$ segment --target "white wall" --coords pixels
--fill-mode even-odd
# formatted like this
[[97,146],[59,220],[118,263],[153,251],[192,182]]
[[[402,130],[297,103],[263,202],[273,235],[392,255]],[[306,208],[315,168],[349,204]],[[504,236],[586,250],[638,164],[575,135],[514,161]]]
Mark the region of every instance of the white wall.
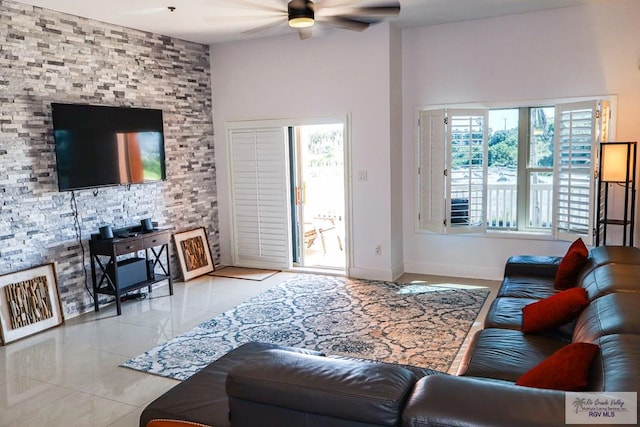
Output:
[[617,140],[639,140],[640,133],[640,1],[634,0],[619,1],[483,20],[405,30],[403,34],[403,77],[404,249],[405,271],[410,272],[485,278],[500,278],[506,258],[513,254],[564,254],[569,242],[474,236],[443,236],[416,232],[414,227],[417,209],[415,192],[416,112],[419,106],[475,102],[510,102],[542,99],[610,94],[618,95],[617,116]]
[[390,201],[391,217],[390,231],[391,235],[391,258],[392,275],[394,279],[404,273],[403,232],[403,192],[402,171],[403,167],[402,148],[402,120],[403,116],[402,99],[402,35],[400,30],[391,27],[390,62],[391,80],[390,116],[391,120],[390,147],[391,197]]
[[[224,123],[235,120],[319,117],[350,114],[352,152],[350,165],[353,200],[353,254],[351,275],[364,278],[391,279],[404,271],[409,272],[487,278],[500,278],[507,257],[513,254],[563,254],[569,242],[481,236],[442,236],[416,232],[414,227],[417,209],[415,201],[416,112],[418,107],[436,104],[479,102],[511,102],[577,96],[617,95],[617,140],[640,140],[640,26],[635,25],[640,12],[640,0],[618,0],[598,4],[483,20],[404,30],[400,41],[388,24],[377,25],[363,33],[335,31],[304,41],[299,41],[295,35],[211,46],[216,161],[220,216],[220,244],[223,264],[231,263],[229,208]],[[368,182],[358,181],[358,171],[368,171]],[[374,247],[382,244],[382,256],[375,256]],[[402,134],[400,138],[397,121],[401,119]]]
[[[352,226],[353,233],[351,275],[365,278],[392,279],[390,192],[390,87],[389,24],[379,24],[362,33],[337,30],[303,41],[293,33],[289,36],[211,46],[215,148],[220,219],[220,243],[223,264],[231,263],[229,203],[226,156],[225,123],[229,121],[282,118],[302,118],[350,115],[351,159],[353,209]],[[368,171],[368,181],[357,180],[358,171]],[[376,256],[373,249],[377,245],[382,245],[382,255]]]

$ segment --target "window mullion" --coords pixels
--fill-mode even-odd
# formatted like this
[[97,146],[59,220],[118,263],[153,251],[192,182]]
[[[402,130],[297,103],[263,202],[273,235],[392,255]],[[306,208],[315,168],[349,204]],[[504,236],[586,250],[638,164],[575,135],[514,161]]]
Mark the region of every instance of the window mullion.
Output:
[[519,110],[518,152],[517,192],[517,229],[522,230],[528,227],[529,222],[528,205],[527,201],[529,196],[529,177],[527,169],[529,162],[529,151],[530,137],[529,133],[530,125],[530,109],[522,106]]

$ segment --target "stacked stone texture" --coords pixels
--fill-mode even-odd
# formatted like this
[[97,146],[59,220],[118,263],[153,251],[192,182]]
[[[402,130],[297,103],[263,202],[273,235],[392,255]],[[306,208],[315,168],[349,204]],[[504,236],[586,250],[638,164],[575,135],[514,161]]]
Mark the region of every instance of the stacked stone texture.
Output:
[[[216,196],[209,50],[208,46],[77,17],[11,1],[0,0],[0,275],[50,262],[56,262],[59,292],[66,317],[92,309],[88,239],[101,226],[109,224],[115,228],[138,225],[141,219],[150,217],[162,226],[171,226],[177,231],[206,227],[214,261],[219,259],[217,200]],[[52,102],[151,108],[162,109],[164,119],[167,180],[163,182],[62,192],[57,189],[56,164],[51,115]],[[172,264],[174,275],[179,274],[174,254]]]

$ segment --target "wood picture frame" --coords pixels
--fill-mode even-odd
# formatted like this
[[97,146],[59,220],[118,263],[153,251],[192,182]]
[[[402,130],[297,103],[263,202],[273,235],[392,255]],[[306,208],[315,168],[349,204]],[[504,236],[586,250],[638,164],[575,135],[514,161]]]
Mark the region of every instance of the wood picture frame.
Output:
[[194,278],[206,274],[215,270],[211,256],[207,235],[204,227],[200,227],[195,229],[173,234],[176,252],[183,279],[185,282]]
[[3,345],[57,326],[64,322],[64,318],[58,291],[58,286],[56,270],[54,262],[35,267],[0,275],[0,337]]

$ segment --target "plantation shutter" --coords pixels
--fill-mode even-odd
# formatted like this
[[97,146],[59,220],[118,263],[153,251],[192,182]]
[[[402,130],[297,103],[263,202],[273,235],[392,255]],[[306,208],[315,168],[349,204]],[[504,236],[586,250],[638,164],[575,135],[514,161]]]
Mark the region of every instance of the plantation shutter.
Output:
[[241,266],[260,268],[288,268],[290,242],[288,222],[289,215],[288,208],[286,139],[284,126],[271,128],[235,129],[229,130],[232,204],[233,239],[234,247],[234,263]]
[[486,205],[488,114],[488,110],[447,110],[447,190],[446,211],[447,229],[449,233],[461,233],[484,232],[486,228]]
[[[574,240],[580,237],[588,244],[593,244],[594,232],[594,209],[597,156],[597,150],[600,140],[600,134],[601,103],[596,101],[556,105],[555,132],[554,193],[555,197],[554,206],[554,232],[556,238],[564,240]],[[608,126],[605,123],[601,129],[606,130]]]
[[419,228],[426,230],[440,233],[444,232],[445,212],[444,208],[445,196],[445,179],[444,175],[445,163],[445,110],[432,110],[430,111],[421,111],[419,118],[420,140],[420,154],[418,171],[420,183],[420,199]]

